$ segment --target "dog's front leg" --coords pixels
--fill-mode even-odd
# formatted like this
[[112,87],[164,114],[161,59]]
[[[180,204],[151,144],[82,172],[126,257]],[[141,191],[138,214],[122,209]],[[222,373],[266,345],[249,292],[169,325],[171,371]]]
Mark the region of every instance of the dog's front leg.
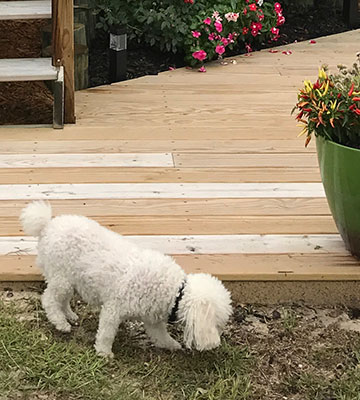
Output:
[[146,332],[156,347],[163,348],[171,350],[177,350],[181,349],[181,345],[175,340],[171,337],[167,331],[166,324],[163,322],[153,323],[145,322],[144,325]]
[[100,314],[99,325],[96,337],[95,347],[97,354],[108,357],[113,358],[112,346],[119,326],[121,322],[121,315],[119,311],[119,305],[115,303],[107,303],[102,306]]

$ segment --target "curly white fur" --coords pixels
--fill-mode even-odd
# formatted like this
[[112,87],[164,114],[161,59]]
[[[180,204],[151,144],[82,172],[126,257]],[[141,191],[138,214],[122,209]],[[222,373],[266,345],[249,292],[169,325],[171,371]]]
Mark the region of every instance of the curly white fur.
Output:
[[182,347],[167,333],[166,324],[182,282],[186,279],[183,297],[179,302],[178,319],[184,326],[184,340],[187,347],[202,351],[217,347],[220,343],[220,334],[232,311],[230,294],[218,279],[206,274],[186,274],[172,258],[159,252],[138,247],[120,235],[101,226],[95,221],[82,216],[64,215],[51,219],[51,206],[43,202],[33,202],[24,209],[20,217],[25,233],[39,237],[37,263],[43,273],[47,282],[47,287],[42,297],[42,304],[49,320],[59,331],[70,332],[71,326],[68,321],[73,322],[79,318],[70,308],[70,301],[75,289],[88,304],[101,306],[100,318],[95,347],[99,354],[112,356],[112,346],[119,324],[125,319],[134,319],[142,321],[150,338],[156,346],[174,350]]

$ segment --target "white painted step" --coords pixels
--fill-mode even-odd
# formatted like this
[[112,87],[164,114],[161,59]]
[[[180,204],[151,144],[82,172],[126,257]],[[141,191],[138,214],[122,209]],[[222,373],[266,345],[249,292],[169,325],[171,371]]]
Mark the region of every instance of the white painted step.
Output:
[[51,62],[51,58],[21,58],[17,59],[0,59],[0,82],[21,81],[53,80],[57,80],[58,72],[56,68],[52,66]]
[[193,198],[313,198],[326,197],[321,183],[108,183],[104,184],[26,184],[0,185],[0,200],[35,200],[46,199],[50,200],[61,199],[149,199],[159,198],[166,199],[182,198],[186,199]]
[[0,20],[28,19],[47,19],[51,18],[51,0],[30,0],[28,1],[0,1]]
[[[348,254],[341,238],[339,234],[299,235],[292,235],[192,235],[194,236],[166,235],[126,236],[128,240],[144,248],[149,248],[169,254],[290,254],[313,254],[336,253]],[[0,255],[33,255],[37,254],[37,239],[32,237],[15,236],[17,237],[0,237]]]

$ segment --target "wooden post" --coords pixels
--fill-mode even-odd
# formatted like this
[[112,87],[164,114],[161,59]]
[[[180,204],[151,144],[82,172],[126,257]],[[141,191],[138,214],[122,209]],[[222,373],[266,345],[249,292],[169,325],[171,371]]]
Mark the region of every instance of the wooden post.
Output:
[[52,0],[52,29],[53,51],[53,65],[57,67],[64,66],[64,88],[65,118],[65,123],[75,123],[75,105],[74,94],[75,90],[74,83],[74,48],[73,25],[73,0]]

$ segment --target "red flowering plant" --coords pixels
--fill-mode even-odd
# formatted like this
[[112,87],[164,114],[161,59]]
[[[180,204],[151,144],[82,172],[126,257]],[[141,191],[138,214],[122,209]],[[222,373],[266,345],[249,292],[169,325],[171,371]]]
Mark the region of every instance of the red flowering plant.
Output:
[[187,62],[191,65],[200,67],[200,71],[205,71],[204,62],[217,58],[225,56],[228,49],[232,50],[234,46],[238,46],[241,42],[248,53],[252,51],[252,44],[257,40],[261,40],[268,39],[275,42],[279,37],[279,26],[285,22],[280,3],[261,0],[235,0],[228,4],[219,5],[210,11],[203,12],[199,14],[191,26],[191,32],[185,41],[186,57]]
[[333,75],[329,75],[326,65],[319,69],[319,76],[315,83],[308,80],[304,81],[304,86],[300,91],[298,95],[298,100],[292,112],[297,111],[296,119],[301,125],[302,129],[300,135],[306,134],[305,147],[310,142],[313,133],[326,139],[349,147],[360,148],[360,54],[358,54],[357,60],[350,69],[342,65],[338,66],[339,72]]

